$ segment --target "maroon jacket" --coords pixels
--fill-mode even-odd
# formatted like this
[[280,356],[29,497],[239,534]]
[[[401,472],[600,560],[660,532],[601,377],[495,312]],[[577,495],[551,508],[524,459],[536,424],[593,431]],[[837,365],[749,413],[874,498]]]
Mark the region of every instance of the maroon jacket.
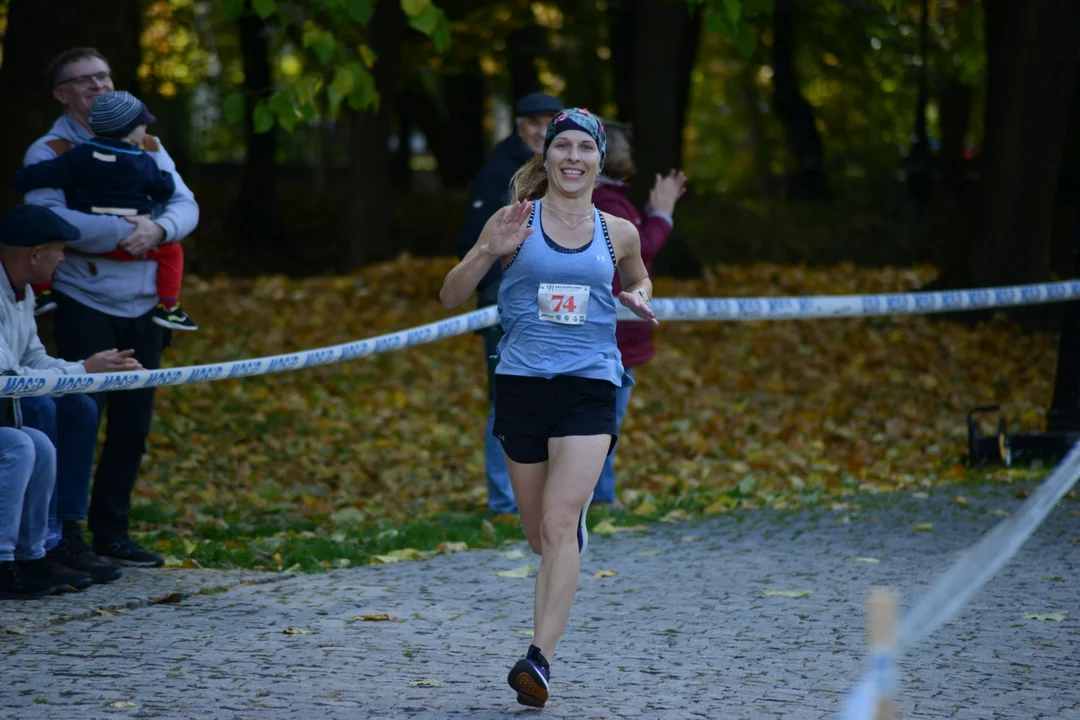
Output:
[[[646,268],[651,275],[653,261],[670,234],[672,227],[664,217],[657,215],[645,217],[633,205],[627,195],[630,185],[621,181],[600,177],[593,192],[592,201],[598,209],[609,214],[629,220],[637,227],[640,236],[641,254]],[[624,367],[628,368],[645,363],[654,356],[651,323],[635,321],[617,322],[616,336]],[[622,289],[617,271],[613,281],[613,292],[617,295]]]

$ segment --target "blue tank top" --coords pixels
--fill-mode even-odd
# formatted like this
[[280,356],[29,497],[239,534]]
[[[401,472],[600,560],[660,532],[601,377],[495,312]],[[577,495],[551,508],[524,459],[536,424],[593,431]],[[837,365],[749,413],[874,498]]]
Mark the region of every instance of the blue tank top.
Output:
[[543,232],[540,201],[535,200],[528,224],[533,229],[505,267],[498,295],[498,310],[504,335],[498,346],[499,359],[496,374],[551,378],[562,374],[608,381],[619,387],[632,384],[632,379],[625,374],[616,340],[617,301],[612,292],[615,263],[614,249],[602,214],[594,209],[594,234],[592,240],[579,249],[567,249],[554,242]]

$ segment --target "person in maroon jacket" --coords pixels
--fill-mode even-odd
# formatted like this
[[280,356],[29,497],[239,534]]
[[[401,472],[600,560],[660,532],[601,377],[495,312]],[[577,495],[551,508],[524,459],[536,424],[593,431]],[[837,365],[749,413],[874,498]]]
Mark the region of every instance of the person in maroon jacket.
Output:
[[[632,221],[639,231],[642,258],[648,271],[652,274],[652,261],[665,243],[673,227],[673,213],[677,201],[685,191],[686,178],[683,172],[672,170],[665,176],[657,175],[643,215],[628,198],[629,184],[628,179],[637,171],[633,162],[630,129],[624,125],[606,121],[608,149],[604,175],[599,176],[591,199],[598,210]],[[621,321],[617,323],[616,338],[626,372],[632,374],[633,367],[649,361],[654,355],[651,324],[643,322]],[[607,456],[591,502],[617,505],[615,491],[614,452]],[[630,402],[631,385],[616,390],[616,421],[620,425]],[[613,284],[613,291],[616,295],[622,290],[617,275]]]

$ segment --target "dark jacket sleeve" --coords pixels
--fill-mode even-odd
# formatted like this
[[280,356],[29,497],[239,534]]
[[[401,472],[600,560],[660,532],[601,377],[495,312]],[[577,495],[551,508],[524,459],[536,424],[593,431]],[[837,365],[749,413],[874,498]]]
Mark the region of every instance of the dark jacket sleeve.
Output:
[[672,228],[663,217],[655,216],[647,216],[640,228],[639,233],[642,259],[649,267],[671,234]]
[[31,191],[44,188],[51,188],[62,189],[71,185],[73,181],[72,161],[73,153],[65,153],[53,159],[30,165],[16,171],[14,181],[16,191],[20,194],[25,194]]
[[144,182],[143,189],[155,203],[165,203],[174,195],[176,188],[175,181],[170,173],[161,170],[155,161],[147,154],[140,157],[141,172]]
[[[476,243],[487,221],[508,202],[509,182],[515,169],[506,167],[504,162],[491,162],[479,171],[471,184],[464,226],[459,236],[458,249],[458,258],[463,258]],[[502,273],[499,261],[494,261],[491,268],[478,285],[479,301],[481,306],[493,304],[497,301],[497,293]]]

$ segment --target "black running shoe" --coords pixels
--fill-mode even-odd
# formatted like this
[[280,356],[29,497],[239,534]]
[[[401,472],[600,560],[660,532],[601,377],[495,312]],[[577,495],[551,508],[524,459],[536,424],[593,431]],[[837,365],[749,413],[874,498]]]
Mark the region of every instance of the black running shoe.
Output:
[[508,683],[517,693],[517,700],[520,704],[532,707],[544,707],[549,697],[550,666],[538,648],[530,646],[527,656],[516,663],[510,671],[508,678]]
[[0,599],[36,599],[48,596],[56,591],[51,577],[29,577],[15,561],[1,561],[0,566]]
[[92,575],[68,568],[47,553],[43,559],[28,561],[17,561],[18,565],[28,577],[37,578],[51,578],[56,593],[73,592],[84,590],[93,585]]
[[65,532],[59,544],[54,548],[46,553],[46,557],[71,570],[89,574],[93,583],[106,583],[114,581],[122,577],[122,571],[120,567],[103,559],[93,552],[86,544],[81,534]]
[[122,537],[117,539],[100,542],[95,538],[93,550],[97,555],[109,559],[119,565],[134,567],[161,567],[164,563],[164,558],[143,548],[133,540],[128,537]]
[[151,320],[158,325],[171,329],[193,331],[198,329],[198,325],[189,318],[178,303],[171,306],[167,306],[159,302],[151,312]]

